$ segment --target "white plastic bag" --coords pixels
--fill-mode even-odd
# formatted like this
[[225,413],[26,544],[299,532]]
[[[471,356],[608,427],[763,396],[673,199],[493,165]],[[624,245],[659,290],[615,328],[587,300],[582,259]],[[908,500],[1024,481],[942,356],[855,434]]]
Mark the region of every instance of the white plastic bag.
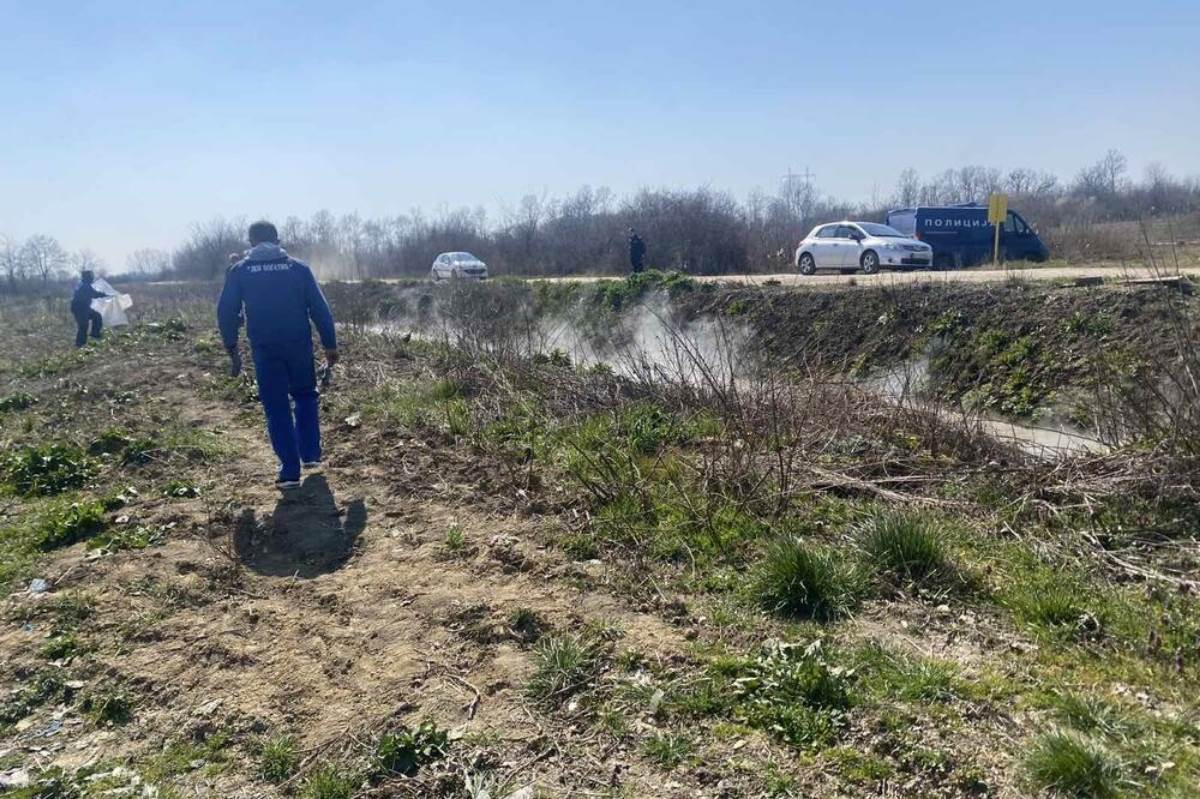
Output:
[[101,315],[104,327],[109,328],[128,325],[128,318],[125,311],[132,307],[132,297],[127,294],[117,294],[112,286],[105,279],[97,278],[93,283],[93,289],[115,296],[93,299],[90,307]]

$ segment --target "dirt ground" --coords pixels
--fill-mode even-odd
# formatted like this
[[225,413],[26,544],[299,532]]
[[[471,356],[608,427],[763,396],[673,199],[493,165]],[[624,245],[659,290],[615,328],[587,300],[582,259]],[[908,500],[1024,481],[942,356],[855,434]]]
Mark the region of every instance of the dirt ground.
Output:
[[[15,598],[20,607],[76,590],[93,598],[106,627],[156,615],[163,594],[184,596],[176,611],[143,629],[117,650],[96,654],[96,669],[137,687],[140,712],[123,736],[70,724],[43,737],[26,765],[77,768],[137,752],[177,734],[286,728],[305,731],[304,750],[314,754],[397,720],[432,718],[461,735],[497,736],[505,774],[528,785],[628,786],[636,796],[693,796],[697,786],[672,788],[638,759],[620,751],[584,756],[578,736],[548,728],[530,713],[521,689],[531,668],[529,648],[504,633],[504,619],[518,608],[531,609],[553,629],[575,629],[589,622],[619,627],[625,644],[667,659],[684,657],[685,638],[655,615],[640,612],[603,590],[604,570],[570,565],[538,542],[538,522],[522,515],[474,507],[458,498],[473,491],[470,464],[447,464],[423,451],[420,441],[398,442],[393,453],[361,452],[338,420],[326,418],[326,470],[306,476],[300,491],[282,495],[270,484],[276,467],[259,420],[219,402],[198,400],[195,388],[213,380],[212,373],[179,356],[159,361],[149,376],[132,364],[103,378],[110,386],[154,388],[157,402],[175,410],[186,426],[217,431],[237,453],[206,486],[202,498],[181,503],[151,502],[130,512],[126,525],[170,519],[183,534],[152,550],[89,559],[81,546],[64,551],[39,572],[53,585],[50,594]],[[35,650],[47,633],[39,625],[7,626],[0,633],[5,671]],[[202,796],[264,796],[265,791],[234,772],[191,787]],[[462,636],[463,619],[496,624],[496,642],[480,644]],[[452,527],[464,530],[463,553],[448,558],[442,545]],[[97,379],[86,371],[76,378],[83,384]],[[596,587],[584,593],[577,586],[582,580]]]

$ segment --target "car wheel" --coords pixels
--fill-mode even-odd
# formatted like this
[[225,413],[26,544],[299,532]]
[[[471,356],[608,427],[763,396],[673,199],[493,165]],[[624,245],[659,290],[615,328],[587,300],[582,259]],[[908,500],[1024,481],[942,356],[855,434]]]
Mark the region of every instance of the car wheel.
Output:
[[438,275],[436,269],[430,269],[430,280],[435,283],[438,282]]
[[861,255],[860,263],[863,273],[869,275],[879,272],[879,260],[878,256],[874,251],[868,250]]
[[800,274],[808,276],[815,274],[816,269],[814,257],[809,253],[804,253],[799,257],[798,269]]

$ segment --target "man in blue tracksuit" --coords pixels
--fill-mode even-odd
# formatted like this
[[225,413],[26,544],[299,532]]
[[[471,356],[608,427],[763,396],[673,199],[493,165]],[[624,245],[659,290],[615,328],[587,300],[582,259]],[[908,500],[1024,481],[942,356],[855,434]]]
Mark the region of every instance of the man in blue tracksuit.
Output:
[[301,466],[312,468],[320,466],[321,454],[318,414],[318,394],[312,347],[310,320],[316,327],[330,368],[338,359],[334,318],[309,266],[292,258],[280,247],[277,230],[270,222],[260,221],[249,226],[250,249],[242,260],[228,270],[217,308],[218,325],[236,377],[242,366],[237,344],[243,306],[260,399],[264,410],[270,440],[281,465],[276,484],[281,489],[293,489],[300,485]]

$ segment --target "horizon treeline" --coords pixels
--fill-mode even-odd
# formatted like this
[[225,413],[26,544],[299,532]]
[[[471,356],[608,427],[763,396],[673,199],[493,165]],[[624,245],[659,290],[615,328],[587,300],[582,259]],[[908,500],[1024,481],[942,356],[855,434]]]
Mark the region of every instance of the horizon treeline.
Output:
[[[815,225],[844,218],[881,222],[890,208],[984,201],[992,191],[1007,191],[1011,207],[1040,230],[1056,258],[1126,257],[1138,247],[1130,230],[1115,236],[1106,224],[1172,217],[1200,211],[1200,178],[1177,179],[1159,164],[1151,165],[1140,180],[1130,178],[1125,156],[1113,150],[1066,182],[1052,174],[1023,168],[1006,172],[978,165],[949,169],[925,181],[913,169],[904,170],[890,196],[854,204],[823,195],[817,186],[790,175],[773,195],[757,189],[740,201],[727,192],[705,187],[688,190],[646,188],[624,198],[588,185],[564,197],[529,195],[491,221],[482,209],[463,208],[427,215],[422,211],[375,220],[321,210],[308,219],[275,219],[283,244],[293,256],[309,262],[322,278],[425,277],[435,256],[444,251],[470,251],[488,263],[492,275],[544,276],[621,273],[627,270],[627,228],[636,228],[648,245],[647,265],[699,274],[782,271],[790,267],[795,244]],[[192,226],[188,238],[171,253],[146,248],[132,253],[124,269],[108,267],[89,250],[69,254],[49,235],[37,235],[22,242],[0,239],[0,274],[7,289],[47,283],[84,267],[130,279],[216,280],[225,273],[230,253],[243,251],[247,219],[218,217]]]

